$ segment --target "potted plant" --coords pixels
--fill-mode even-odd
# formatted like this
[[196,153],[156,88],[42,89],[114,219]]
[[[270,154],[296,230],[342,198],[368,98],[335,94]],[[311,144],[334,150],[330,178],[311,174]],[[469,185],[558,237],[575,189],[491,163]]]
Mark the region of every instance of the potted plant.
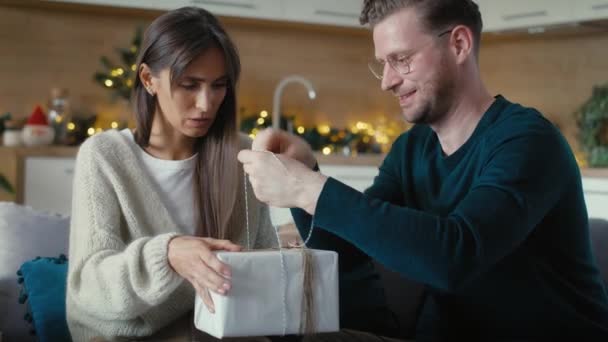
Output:
[[589,167],[608,167],[608,82],[607,84],[593,87],[592,95],[581,107],[575,114],[579,131],[578,139],[582,148],[586,155]]

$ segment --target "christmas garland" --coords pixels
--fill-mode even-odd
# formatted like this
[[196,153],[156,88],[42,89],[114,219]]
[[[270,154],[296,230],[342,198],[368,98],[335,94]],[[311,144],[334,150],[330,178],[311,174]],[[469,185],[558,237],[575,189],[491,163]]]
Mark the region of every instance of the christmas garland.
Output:
[[[299,125],[295,125],[296,120],[295,116],[281,115],[279,125],[280,128],[291,132],[298,135],[306,141],[314,151],[319,151],[325,154],[333,154],[354,155],[360,153],[369,153],[373,154],[386,153],[392,142],[404,129],[400,123],[396,122],[389,122],[383,125],[377,126],[364,122],[359,122],[354,126],[350,128],[338,128],[325,125],[306,127]],[[266,111],[259,112],[259,116],[256,112],[247,116],[241,113],[240,130],[254,138],[256,134],[264,128],[272,126],[272,120]]]

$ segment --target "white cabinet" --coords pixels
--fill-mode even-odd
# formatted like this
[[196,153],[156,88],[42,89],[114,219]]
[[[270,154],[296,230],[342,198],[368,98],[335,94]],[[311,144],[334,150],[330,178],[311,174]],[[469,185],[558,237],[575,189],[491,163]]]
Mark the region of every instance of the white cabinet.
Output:
[[359,18],[363,2],[362,0],[335,0],[331,1],[321,0],[284,0],[285,4],[285,19],[293,21],[309,23],[335,25],[358,27],[362,27],[359,23]]
[[75,158],[45,157],[26,157],[24,161],[24,204],[33,207],[34,209],[56,213],[64,215],[69,215],[71,211],[72,185],[73,181],[75,162]]
[[278,20],[282,17],[283,11],[283,0],[188,0],[183,3],[184,6],[198,6],[203,8],[216,15],[251,18],[270,19]]
[[530,28],[551,25],[560,24],[572,21],[572,0],[512,0],[508,1],[500,0],[483,0],[478,2],[482,11],[482,18],[486,24],[488,31]]
[[576,0],[578,1],[572,1],[573,20],[589,20],[604,19],[608,18],[608,0]]
[[[378,168],[373,166],[358,166],[329,164],[322,164],[319,166],[321,173],[327,176],[332,177],[361,192],[372,185],[374,177],[378,174]],[[274,225],[282,225],[293,221],[291,214],[289,209],[279,208],[273,208],[270,209],[271,215],[271,219]]]
[[252,18],[282,21],[289,21],[319,24],[356,27],[360,27],[358,20],[363,0],[335,0],[331,1],[317,0],[189,0],[175,0],[171,1],[161,0],[44,0],[54,2],[79,3],[79,4],[109,6],[158,10],[169,10],[185,6],[196,6],[204,8],[216,15],[234,17]]
[[[28,156],[24,159],[23,203],[36,209],[65,215],[69,215],[71,211],[72,187],[74,173],[75,161],[74,157],[56,157]],[[327,164],[321,164],[320,169],[323,174],[334,178],[361,192],[372,185],[374,177],[378,174],[378,167],[372,166]],[[589,218],[601,218],[608,219],[608,178],[583,177],[582,181]],[[293,221],[289,209],[271,208],[271,219],[275,225],[281,225]]]
[[169,10],[186,6],[195,6],[203,8],[216,15],[227,16],[280,20],[284,12],[282,0],[175,0],[171,1],[161,0],[47,0],[45,1],[76,3],[88,5],[94,5],[120,7],[148,9],[155,10]]
[[338,165],[320,165],[320,171],[325,175],[334,178],[359,191],[363,191],[372,185],[374,177],[378,174],[378,167],[370,166],[360,166]]
[[179,7],[181,4],[175,1],[157,0],[46,0],[44,1],[59,2],[76,3],[89,5],[110,6],[116,7],[137,8],[155,10],[167,10]]
[[[309,23],[313,24],[332,25],[362,28],[358,20],[364,0],[198,0],[43,0],[48,1],[158,10],[169,10],[184,6],[200,6],[217,15],[226,16]],[[484,32],[540,27],[550,25],[608,18],[608,0],[475,0],[479,6],[484,23]]]
[[[71,211],[72,187],[75,163],[75,159],[70,157],[26,157],[24,161],[24,204],[39,210],[47,211],[65,215],[69,215]],[[361,192],[371,185],[378,171],[378,167],[368,166],[357,166],[330,164],[320,166],[321,172],[346,184]],[[274,225],[279,225],[294,221],[293,220],[289,209],[271,208],[271,218]]]
[[608,219],[608,178],[601,178],[583,177],[583,186],[586,204],[589,218],[599,218]]

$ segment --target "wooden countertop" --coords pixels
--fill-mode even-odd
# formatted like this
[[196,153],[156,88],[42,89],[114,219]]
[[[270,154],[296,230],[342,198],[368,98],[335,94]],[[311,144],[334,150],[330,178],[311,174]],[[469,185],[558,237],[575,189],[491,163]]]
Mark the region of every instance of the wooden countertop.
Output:
[[[0,155],[7,153],[14,153],[21,156],[38,156],[61,157],[74,157],[78,151],[78,147],[66,146],[52,146],[30,147],[12,147],[0,146]],[[385,157],[385,154],[361,154],[354,156],[332,155],[325,155],[316,151],[315,156],[320,164],[346,165],[357,166],[379,166]],[[584,168],[580,170],[584,177],[601,178],[608,178],[608,168]]]
[[0,154],[10,153],[22,156],[37,156],[60,157],[75,157],[78,150],[78,146],[45,146],[27,147],[23,146],[15,147],[0,146]]
[[608,168],[582,168],[581,171],[583,177],[598,178],[608,178]]
[[[356,156],[324,155],[320,153],[315,153],[315,155],[320,164],[354,165],[357,166],[379,166],[382,162],[386,155],[384,154],[365,154]],[[608,168],[582,168],[581,173],[583,177],[598,178],[608,178]]]
[[353,165],[358,166],[379,166],[385,158],[385,154],[360,154],[355,156],[333,155],[324,155],[321,153],[317,152],[314,154],[319,164]]

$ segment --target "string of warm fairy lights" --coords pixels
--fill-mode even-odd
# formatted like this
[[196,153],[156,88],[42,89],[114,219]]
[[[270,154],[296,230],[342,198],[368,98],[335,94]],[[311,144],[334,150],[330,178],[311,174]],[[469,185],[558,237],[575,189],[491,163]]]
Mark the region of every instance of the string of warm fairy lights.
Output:
[[[403,132],[407,128],[401,121],[389,121],[381,117],[376,125],[369,122],[358,121],[348,128],[339,128],[333,127],[327,124],[322,124],[310,127],[306,127],[303,125],[297,125],[293,126],[294,133],[299,135],[311,145],[315,149],[326,155],[334,153],[352,154],[363,153],[386,153],[397,136]],[[258,113],[244,118],[241,123],[241,131],[247,133],[250,137],[254,138],[260,130],[273,125],[266,110],[263,110]],[[285,121],[289,120],[296,121],[292,118],[290,119],[283,117],[281,125],[286,126]]]
[[[95,134],[100,133],[104,131],[104,129],[100,127],[89,127],[87,130],[87,136],[91,136]],[[110,125],[109,129],[118,129],[120,125],[119,124],[118,122],[114,121],[112,121]],[[70,132],[76,129],[76,125],[72,122],[68,123],[67,128]]]

